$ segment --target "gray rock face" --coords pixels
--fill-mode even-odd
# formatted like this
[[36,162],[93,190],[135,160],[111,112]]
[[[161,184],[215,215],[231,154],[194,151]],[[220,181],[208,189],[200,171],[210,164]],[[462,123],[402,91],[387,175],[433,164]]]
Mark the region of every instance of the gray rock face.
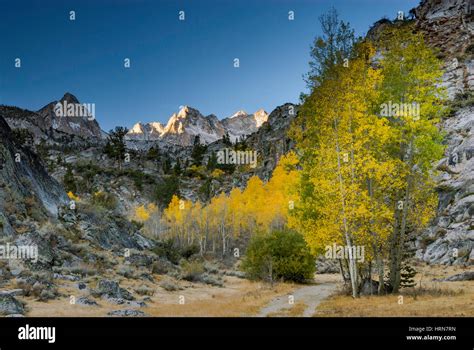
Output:
[[[0,113],[0,212],[2,215],[4,224],[0,236],[12,231],[5,231],[5,227],[12,227],[15,223],[10,219],[14,213],[24,213],[34,210],[34,214],[37,218],[57,215],[59,205],[67,203],[67,196],[57,181],[48,175],[39,157],[28,149],[17,144],[15,141],[11,129]],[[9,208],[8,212],[4,211],[7,206]]]
[[444,158],[438,163],[437,168],[442,171],[438,179],[439,204],[437,216],[433,224],[424,235],[418,238],[417,245],[418,250],[417,255],[425,261],[432,263],[453,264],[474,264],[474,256],[473,252],[474,240],[474,105],[460,110],[453,116],[443,122],[442,128],[447,134],[446,138],[448,145]]
[[36,264],[46,266],[51,266],[54,258],[54,252],[52,248],[52,241],[51,232],[46,232],[41,234],[37,231],[33,231],[19,236],[15,241],[16,246],[33,246],[37,247],[38,253],[37,261],[33,263]]
[[154,243],[137,233],[134,233],[134,228],[130,223],[122,218],[111,215],[99,215],[94,212],[83,213],[78,214],[80,221],[78,225],[80,229],[84,232],[84,238],[90,241],[104,249],[109,249],[116,248],[120,249],[125,248],[133,248],[141,250],[142,249],[152,247]]
[[[442,122],[441,128],[446,134],[447,149],[444,158],[437,165],[437,169],[441,171],[438,181],[439,203],[437,216],[433,224],[416,242],[417,256],[430,263],[473,265],[474,261],[474,223],[473,219],[474,209],[474,106],[467,106],[458,110],[453,116]],[[460,0],[425,0],[413,11],[416,18],[416,28],[424,33],[429,44],[440,50],[440,56],[445,62],[445,73],[443,77],[443,84],[446,88],[450,98],[469,91],[474,91],[474,10],[468,11],[468,1]]]
[[0,315],[10,315],[19,314],[23,315],[25,311],[23,305],[16,299],[10,294],[0,294]]
[[463,0],[424,0],[414,11],[417,20],[416,25],[418,29],[424,32],[429,43],[440,50],[442,56],[445,60],[446,64],[446,72],[443,80],[450,96],[453,97],[457,94],[474,89],[474,54],[472,45],[474,40],[474,11],[468,8],[469,1]]
[[294,143],[287,135],[292,120],[296,117],[298,106],[290,103],[286,103],[272,111],[268,118],[267,122],[263,124],[259,130],[253,134],[247,139],[246,143],[250,150],[257,151],[257,166],[254,171],[259,177],[265,180],[269,179],[280,157],[285,154],[294,147]]

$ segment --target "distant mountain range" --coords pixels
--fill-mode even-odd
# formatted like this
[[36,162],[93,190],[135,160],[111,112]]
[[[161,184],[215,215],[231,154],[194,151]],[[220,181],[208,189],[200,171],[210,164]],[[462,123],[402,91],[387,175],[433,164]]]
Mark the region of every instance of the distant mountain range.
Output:
[[[193,144],[195,135],[199,135],[202,143],[208,144],[223,138],[227,133],[233,142],[256,132],[268,119],[269,114],[261,109],[252,114],[248,114],[244,111],[239,111],[227,118],[220,120],[213,114],[204,116],[196,109],[184,105],[178,113],[173,113],[165,125],[158,122],[143,123],[138,122],[130,129],[126,137],[130,141],[136,143],[142,141],[155,141],[180,146],[188,146]],[[91,111],[87,110],[87,105],[82,103],[68,91],[60,100],[50,102],[38,111],[31,111],[9,106],[0,106],[0,110],[4,115],[9,124],[14,128],[22,128],[30,130],[37,138],[49,139],[51,135],[46,135],[47,130],[51,133],[62,133],[77,136],[86,139],[104,139],[108,133],[102,131],[97,121]],[[67,108],[73,106],[79,107],[80,116],[77,116],[77,110],[70,115]]]
[[198,110],[187,106],[183,106],[178,113],[173,114],[165,125],[158,122],[144,123],[136,123],[131,129],[127,135],[128,140],[153,141],[161,140],[178,145],[187,146],[193,143],[195,136],[199,135],[202,142],[208,144],[223,138],[227,132],[232,142],[245,137],[257,131],[264,122],[268,121],[268,113],[261,109],[252,114],[248,114],[244,111],[239,111],[227,118],[220,120],[213,114],[204,117]]

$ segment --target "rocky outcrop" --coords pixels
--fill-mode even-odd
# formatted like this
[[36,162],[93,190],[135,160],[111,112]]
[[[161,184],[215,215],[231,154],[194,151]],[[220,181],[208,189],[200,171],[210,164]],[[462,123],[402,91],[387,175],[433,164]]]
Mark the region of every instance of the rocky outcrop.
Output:
[[294,147],[294,143],[287,135],[292,120],[296,117],[298,106],[290,103],[287,103],[274,109],[269,116],[267,122],[264,123],[258,131],[249,136],[246,140],[246,144],[250,150],[257,151],[257,156],[258,160],[257,167],[252,171],[264,180],[269,179],[280,157],[285,154]]
[[469,5],[469,0],[424,0],[413,12],[416,18],[416,28],[425,33],[425,37],[429,44],[440,50],[440,56],[446,63],[445,68],[444,83],[451,98],[466,91],[474,90],[474,5]]
[[58,130],[70,134],[74,134],[87,139],[94,138],[101,139],[103,134],[97,121],[94,114],[95,105],[91,103],[86,104],[80,103],[76,97],[70,93],[66,93],[59,101],[53,101],[36,112],[48,129]]
[[[455,264],[474,264],[474,150],[474,106],[467,96],[467,101],[450,116],[441,123],[440,127],[446,134],[447,149],[444,157],[436,166],[440,173],[438,180],[439,205],[436,219],[426,232],[416,240],[417,256],[430,263]],[[474,5],[468,6],[469,1],[461,0],[424,0],[412,12],[416,17],[415,27],[423,32],[429,44],[439,50],[440,56],[445,62],[445,71],[443,82],[451,99],[459,100],[461,94],[472,96],[474,89]]]
[[55,216],[58,212],[59,206],[67,203],[67,197],[61,186],[51,177],[47,173],[39,157],[27,148],[16,143],[11,130],[4,118],[0,114],[0,210],[1,228],[0,235],[13,235],[12,228],[21,217],[28,216],[35,216],[37,220],[48,215]]
[[460,110],[443,122],[442,128],[447,134],[446,138],[448,145],[444,158],[438,163],[437,167],[441,172],[438,178],[439,207],[437,216],[433,224],[422,236],[417,239],[418,257],[430,263],[457,264],[474,264],[474,154],[474,105]]

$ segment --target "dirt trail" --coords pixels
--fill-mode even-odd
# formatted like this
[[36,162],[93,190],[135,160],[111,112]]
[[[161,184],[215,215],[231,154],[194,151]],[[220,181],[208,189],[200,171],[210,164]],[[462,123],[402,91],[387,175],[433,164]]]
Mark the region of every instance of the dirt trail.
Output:
[[[293,306],[304,304],[304,311],[298,316],[307,317],[311,317],[315,312],[316,307],[325,299],[335,292],[340,283],[336,278],[326,279],[313,285],[304,286],[297,289],[292,293],[280,296],[272,300],[268,305],[261,309],[257,317],[261,317],[274,316],[271,314],[276,314],[276,316],[283,315],[290,310]],[[290,305],[290,296],[293,296],[294,303]]]

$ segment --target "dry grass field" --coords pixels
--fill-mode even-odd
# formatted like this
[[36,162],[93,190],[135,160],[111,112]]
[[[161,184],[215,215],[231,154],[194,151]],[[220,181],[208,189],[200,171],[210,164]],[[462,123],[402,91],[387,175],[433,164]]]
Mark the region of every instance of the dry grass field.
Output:
[[448,282],[433,281],[437,279],[448,277],[467,270],[465,268],[450,266],[431,266],[420,264],[416,267],[418,273],[415,278],[417,284],[414,288],[402,289],[399,295],[365,296],[355,299],[340,292],[322,302],[315,311],[315,317],[381,317],[388,316],[392,317],[407,316],[429,316],[433,317],[450,316],[455,317],[474,316],[474,281]]
[[[138,300],[145,300],[146,307],[116,305],[104,299],[91,297],[88,292],[78,290],[76,282],[61,281],[59,289],[62,297],[45,302],[39,301],[33,297],[17,297],[27,304],[26,316],[35,317],[106,317],[109,312],[114,310],[129,309],[139,310],[152,317],[183,317],[187,316],[208,317],[241,317],[258,315],[260,310],[279,297],[291,295],[298,290],[308,286],[288,283],[277,283],[272,286],[226,275],[224,287],[217,287],[199,283],[193,283],[181,280],[174,280],[180,289],[173,291],[167,291],[160,286],[160,280],[170,277],[154,275],[155,282],[122,278],[119,286],[134,292],[144,288],[151,292],[148,296],[135,294]],[[419,264],[415,267],[418,272],[415,278],[417,284],[415,288],[402,289],[399,295],[365,296],[355,299],[344,293],[340,275],[336,274],[315,275],[315,285],[334,284],[336,292],[321,301],[314,311],[314,317],[349,317],[430,316],[474,316],[474,281],[450,282],[435,281],[467,270],[461,267],[431,266]],[[267,317],[300,317],[311,304],[296,298],[293,306],[268,313]],[[84,295],[97,302],[98,306],[89,306],[70,303],[70,296],[78,298]],[[97,281],[94,276],[87,279],[88,285],[93,287]]]
[[[224,287],[215,287],[203,284],[182,281],[178,282],[182,290],[169,292],[150,282],[137,281],[124,279],[119,285],[129,290],[134,290],[140,286],[146,285],[155,291],[146,302],[147,306],[139,308],[122,305],[115,305],[104,300],[91,298],[97,302],[100,306],[90,306],[71,304],[69,296],[73,295],[78,299],[81,295],[73,283],[65,283],[60,290],[64,297],[46,302],[37,301],[32,297],[18,297],[28,304],[26,316],[33,317],[51,316],[56,317],[105,317],[109,311],[124,309],[137,309],[150,316],[162,317],[200,316],[207,317],[232,317],[251,316],[257,314],[260,309],[277,296],[287,294],[298,286],[287,283],[276,283],[273,287],[269,285],[228,276]],[[161,276],[155,275],[155,279],[159,281]]]

